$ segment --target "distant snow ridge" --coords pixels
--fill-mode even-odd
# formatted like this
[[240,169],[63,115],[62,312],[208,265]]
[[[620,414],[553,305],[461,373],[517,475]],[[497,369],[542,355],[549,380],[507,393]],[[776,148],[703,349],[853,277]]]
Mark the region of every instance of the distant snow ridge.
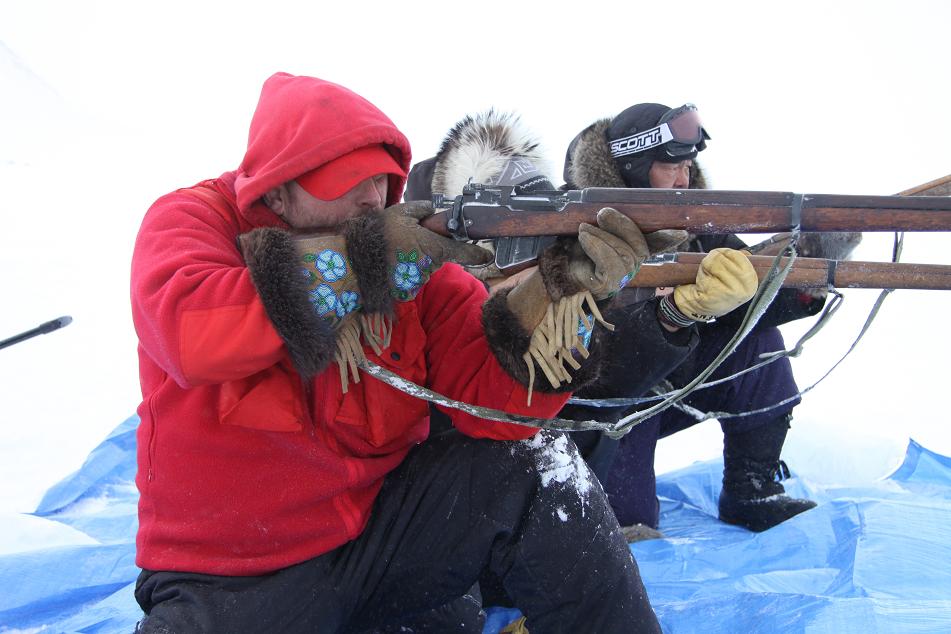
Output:
[[[587,465],[580,456],[574,444],[570,443],[566,435],[543,430],[531,438],[523,441],[522,444],[533,452],[542,485],[548,487],[555,483],[572,488],[577,492],[582,516],[584,515],[590,492],[593,485],[592,475]],[[568,509],[560,506],[555,510],[562,521],[568,521]]]

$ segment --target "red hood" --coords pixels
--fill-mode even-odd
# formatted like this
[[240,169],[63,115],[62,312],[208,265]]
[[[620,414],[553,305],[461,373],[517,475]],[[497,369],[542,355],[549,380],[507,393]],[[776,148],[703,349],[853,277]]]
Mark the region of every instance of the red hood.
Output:
[[[238,207],[243,214],[267,191],[358,148],[371,144],[384,144],[407,173],[411,162],[411,152],[408,140],[384,114],[370,102],[342,86],[316,78],[276,73],[265,82],[251,123],[247,152],[237,172],[235,187]],[[395,204],[400,200],[406,179],[391,175],[388,204]]]

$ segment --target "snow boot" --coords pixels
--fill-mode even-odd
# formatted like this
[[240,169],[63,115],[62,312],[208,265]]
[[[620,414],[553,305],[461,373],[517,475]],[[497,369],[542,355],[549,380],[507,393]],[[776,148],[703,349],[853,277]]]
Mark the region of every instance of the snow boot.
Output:
[[779,480],[789,477],[788,467],[779,458],[790,423],[791,415],[787,414],[752,430],[736,433],[724,433],[724,465],[723,488],[719,498],[719,519],[726,523],[742,526],[754,532],[761,532],[817,505],[813,501],[789,497]]

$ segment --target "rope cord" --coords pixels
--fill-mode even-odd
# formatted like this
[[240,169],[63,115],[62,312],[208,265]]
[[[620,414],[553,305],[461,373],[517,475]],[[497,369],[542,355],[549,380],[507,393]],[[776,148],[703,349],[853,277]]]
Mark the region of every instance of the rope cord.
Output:
[[[796,357],[800,355],[806,342],[818,333],[839,308],[844,299],[843,295],[834,289],[828,289],[833,296],[820,313],[814,326],[798,340],[795,346],[788,350],[761,353],[759,357],[765,360],[725,377],[711,381],[702,383],[695,390],[705,389],[726,383],[740,376],[757,370],[784,357]],[[638,405],[661,400],[667,397],[669,392],[657,391],[655,396],[619,398],[594,399],[574,398],[569,399],[570,404],[599,408],[624,407]],[[733,416],[740,416],[744,414],[737,414]]]
[[[760,284],[754,296],[738,330],[714,360],[692,380],[684,386],[670,394],[660,403],[622,418],[609,430],[605,432],[609,437],[616,438],[622,437],[638,424],[680,402],[707,378],[736,348],[755,326],[767,309],[782,286],[784,280],[791,270],[796,258],[795,244],[799,234],[799,227],[795,226],[793,232],[792,238],[783,250],[775,256],[770,268]],[[783,257],[787,258],[786,264],[780,268],[780,263]]]
[[365,359],[358,363],[361,370],[403,392],[425,401],[459,410],[487,420],[520,424],[533,427],[564,431],[580,431],[597,430],[604,431],[611,428],[610,424],[595,420],[583,421],[556,418],[548,419],[541,419],[470,404],[452,399],[410,381]]
[[[600,430],[612,437],[620,437],[648,418],[674,405],[685,397],[729,355],[755,325],[779,290],[795,259],[794,240],[774,260],[770,269],[758,288],[751,302],[740,328],[718,357],[695,379],[655,406],[627,417],[613,424],[595,420],[580,421],[560,418],[543,419],[515,414],[462,402],[445,396],[410,381],[364,358],[357,363],[361,370],[397,389],[425,401],[459,410],[487,420],[514,423],[533,427],[564,431],[577,431]],[[783,257],[788,257],[787,264],[779,270],[779,263]]]
[[[772,405],[759,409],[739,413],[717,412],[707,413],[700,421],[712,418],[720,419],[741,417],[765,412],[779,407],[795,400],[810,391],[823,381],[851,354],[872,324],[878,313],[886,297],[894,291],[894,289],[883,289],[877,298],[861,330],[849,348],[836,363],[813,384],[790,397]],[[793,349],[787,353],[774,353],[778,356],[798,356],[801,352],[803,343],[821,329],[821,322],[827,317],[824,313],[817,324],[804,335]],[[903,248],[904,232],[896,232],[893,245],[891,262],[895,263],[899,262]],[[828,317],[836,311],[843,300],[840,293],[834,291],[837,300]]]
[[[829,376],[853,351],[876,317],[885,299],[895,289],[884,289],[878,296],[862,328],[850,347],[834,365],[813,384],[790,397],[766,407],[738,413],[720,412],[705,412],[688,406],[678,408],[692,416],[699,422],[713,418],[719,419],[736,418],[767,412],[794,401],[810,391]],[[723,383],[764,366],[783,357],[796,357],[801,354],[804,343],[818,332],[839,308],[844,299],[841,293],[830,287],[833,298],[826,306],[814,326],[802,336],[791,350],[760,354],[766,360],[727,377],[699,385],[696,389],[703,389]],[[656,396],[630,399],[570,399],[569,403],[596,407],[607,407],[630,406],[659,400],[667,397],[669,393],[654,388]],[[903,248],[904,232],[896,233],[892,251],[892,262],[899,262]]]
[[[620,438],[640,423],[672,406],[696,416],[704,415],[697,419],[738,417],[768,411],[792,401],[814,388],[838,367],[857,345],[872,323],[885,299],[894,289],[884,289],[876,301],[862,329],[846,353],[817,381],[796,395],[776,404],[757,410],[735,414],[722,412],[704,413],[680,402],[694,390],[720,384],[747,372],[755,370],[784,356],[799,356],[805,342],[816,334],[839,308],[843,299],[842,295],[833,289],[834,299],[824,309],[816,323],[797,343],[791,350],[764,354],[768,359],[731,376],[704,384],[703,380],[711,374],[756,325],[780,289],[795,260],[799,229],[797,224],[793,229],[792,238],[782,252],[778,253],[752,300],[738,331],[713,362],[693,380],[682,388],[646,399],[607,399],[597,400],[579,399],[570,401],[585,404],[612,402],[611,407],[618,401],[639,403],[664,399],[659,404],[630,415],[613,424],[595,420],[580,421],[560,418],[541,419],[469,404],[449,398],[405,379],[365,359],[359,362],[360,369],[397,389],[423,400],[462,411],[484,419],[562,431],[578,431],[599,430],[614,438]],[[892,261],[898,263],[903,247],[904,233],[896,233]],[[788,257],[787,264],[780,270],[779,263],[783,257]]]

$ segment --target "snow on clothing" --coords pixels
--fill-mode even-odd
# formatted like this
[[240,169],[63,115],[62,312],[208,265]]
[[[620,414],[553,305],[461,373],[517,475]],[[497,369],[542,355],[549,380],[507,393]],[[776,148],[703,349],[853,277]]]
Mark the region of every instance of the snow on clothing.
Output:
[[[583,456],[590,458],[621,525],[642,524],[656,528],[658,524],[658,503],[655,490],[654,451],[658,439],[697,424],[696,419],[674,408],[670,408],[637,426],[619,442],[603,436],[579,438]],[[716,410],[737,413],[775,404],[798,393],[789,360],[783,358],[723,385],[694,392],[685,399],[686,403],[703,411]],[[708,381],[730,375],[752,365],[760,352],[785,349],[778,325],[818,313],[824,303],[794,289],[782,289],[753,330]],[[573,141],[566,157],[565,175],[568,189],[591,187],[626,187],[625,183],[607,147],[605,136],[610,120],[601,120],[581,132]],[[711,323],[690,327],[698,332],[700,341],[678,359],[683,363],[667,377],[677,388],[685,385],[710,363],[731,338],[747,309],[744,305]],[[800,402],[799,398],[763,414],[726,419],[721,424],[725,433],[742,432],[783,419]],[[603,359],[599,382],[609,386],[636,374],[640,366],[616,356]],[[735,235],[695,235],[683,250],[706,252],[719,247],[741,249],[747,245]],[[690,188],[706,188],[706,180],[701,168],[695,160],[690,167]],[[604,409],[579,407],[571,416],[580,419],[605,417]],[[575,395],[586,399],[593,392],[607,398],[610,390],[589,385]],[[635,388],[628,388],[625,396],[635,396],[637,390],[651,387],[639,381]],[[643,318],[650,322],[652,314],[645,312]]]
[[[248,151],[239,169],[195,187],[225,202],[215,206],[186,188],[162,197],[149,210],[138,233],[132,265],[132,310],[139,341],[140,377],[143,399],[139,409],[137,485],[140,493],[136,564],[145,569],[226,575],[262,575],[314,558],[360,536],[384,479],[428,433],[428,405],[367,377],[343,394],[336,365],[305,383],[293,367],[285,344],[267,316],[236,245],[237,236],[259,226],[288,227],[259,200],[265,192],[358,147],[382,142],[405,169],[411,159],[407,140],[378,109],[346,89],[327,82],[279,74],[266,81],[249,135]],[[462,401],[543,417],[554,415],[567,396],[536,394],[531,408],[526,407],[526,391],[499,368],[485,341],[480,321],[484,287],[454,264],[439,270],[413,301],[398,303],[392,345],[379,356],[366,349],[368,359],[404,377]],[[531,428],[484,421],[453,411],[453,424],[470,436],[503,439],[525,438],[535,433]],[[391,176],[389,203],[398,201],[404,181]]]
[[[143,632],[173,631],[230,632],[367,632],[385,623],[414,621],[413,616],[463,595],[484,569],[501,578],[508,593],[527,616],[531,632],[596,632],[601,633],[660,632],[634,562],[607,503],[573,445],[561,435],[543,431],[531,439],[515,443],[475,440],[458,433],[444,434],[412,449],[406,459],[387,476],[363,534],[334,551],[263,577],[226,578],[203,575],[144,572],[140,577],[135,597],[150,614]],[[455,618],[438,628],[412,631],[458,632],[463,629]],[[478,605],[472,604],[474,621],[479,626]],[[385,631],[408,631],[394,626]],[[161,600],[172,595],[179,601]]]

